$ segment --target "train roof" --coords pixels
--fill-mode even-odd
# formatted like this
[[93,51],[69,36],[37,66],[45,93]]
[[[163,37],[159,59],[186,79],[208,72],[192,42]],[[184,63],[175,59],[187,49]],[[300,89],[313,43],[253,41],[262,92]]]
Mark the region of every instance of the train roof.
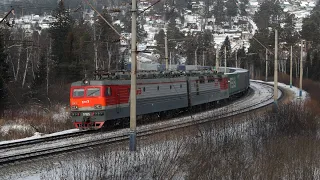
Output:
[[[227,73],[224,73],[225,68],[220,66],[219,72],[208,70],[183,71],[137,71],[137,83],[159,83],[159,84],[168,82],[177,81],[184,81],[186,77],[194,77],[194,78],[202,76],[224,77],[224,74],[233,74],[243,72],[249,72],[245,69],[237,68],[227,67]],[[131,71],[115,71],[111,72],[99,71],[95,71],[93,79],[85,79],[81,81],[74,82],[70,85],[73,86],[93,85],[112,85],[131,84]],[[87,83],[83,82],[87,81]]]
[[[227,69],[225,74],[234,74],[239,73],[250,72],[246,69],[238,68],[230,67],[226,67]],[[225,67],[219,67],[219,72],[225,72]]]
[[[173,79],[176,81],[183,80],[187,77],[211,76],[215,76],[220,77],[224,76],[223,73],[206,70],[201,71],[165,71],[161,72],[157,71],[138,71],[137,74],[137,83],[141,82],[148,83],[154,83],[169,82]],[[97,72],[97,70],[94,74],[94,78],[92,79],[87,79],[88,82],[89,80],[90,85],[103,85],[130,84],[131,76],[131,71],[127,71],[107,72]],[[71,84],[71,86],[79,86],[84,85],[84,80],[80,81],[78,81]]]

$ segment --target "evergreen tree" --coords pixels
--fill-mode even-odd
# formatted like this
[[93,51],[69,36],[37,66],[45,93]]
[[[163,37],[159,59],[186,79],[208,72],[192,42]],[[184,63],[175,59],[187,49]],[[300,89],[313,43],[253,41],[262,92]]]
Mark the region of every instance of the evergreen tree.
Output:
[[195,51],[198,47],[198,45],[197,38],[191,35],[189,35],[185,38],[187,39],[189,39],[185,41],[184,46],[185,51],[184,53],[187,57],[187,59],[185,63],[187,65],[194,65]]
[[[132,14],[129,10],[128,13],[127,11],[122,19],[123,23],[124,23],[124,27],[123,27],[122,31],[129,33],[131,33],[132,29],[131,30],[132,24],[131,20],[132,18]],[[147,32],[144,30],[143,23],[140,23],[143,21],[142,17],[138,17],[137,22],[137,40],[138,42],[142,41],[146,36],[147,38]]]
[[222,0],[217,0],[217,1],[214,7],[214,11],[213,13],[215,18],[215,22],[216,24],[220,24],[225,21],[225,13],[224,8],[225,4],[224,6],[224,1]]
[[311,13],[312,14],[308,17],[303,19],[303,24],[301,34],[302,38],[308,41],[312,41],[313,45],[313,47],[315,47],[320,44],[320,2],[318,2],[316,6]]
[[164,45],[164,41],[165,33],[163,29],[160,29],[159,33],[157,34],[155,34],[155,40],[158,42],[156,43],[163,46]]
[[238,12],[238,7],[235,1],[233,0],[229,0],[226,2],[227,14],[227,15],[229,19],[228,18],[229,22],[229,25],[231,28],[232,24],[232,17],[233,17],[237,16]]
[[33,89],[37,89],[44,85],[46,81],[47,73],[47,64],[45,55],[42,54],[40,58],[40,59],[39,63],[38,68],[35,74],[35,79],[33,81],[32,85]]
[[42,52],[40,59],[37,71],[36,70],[35,77],[31,85],[31,97],[33,98],[41,96],[41,95],[45,93],[43,93],[45,88],[47,77],[47,63],[45,55]]
[[144,40],[144,38],[146,38],[148,34],[147,33],[144,28],[142,23],[139,21],[137,21],[137,41],[140,42]]
[[156,33],[154,38],[157,42],[157,49],[158,51],[163,53],[164,55],[165,38],[164,40],[165,36],[165,33],[163,29],[161,29],[157,35]]
[[235,1],[233,0],[228,0],[226,3],[227,12],[227,16],[232,17],[237,16],[238,12],[238,7]]
[[202,32],[198,38],[199,46],[198,53],[197,53],[201,60],[201,65],[202,63],[203,58],[204,58],[205,64],[208,65],[213,65],[214,62],[216,62],[212,60],[215,59],[215,55],[214,55],[212,50],[214,49],[214,40],[212,34],[209,30],[205,30],[203,33]]
[[[254,38],[253,37],[250,41],[250,46],[248,50],[248,53],[252,54],[245,59],[247,60],[243,62],[242,67],[249,68],[247,66],[249,63],[254,65],[256,70],[259,69],[263,71],[265,68],[265,63],[261,64],[263,63],[261,62],[265,60],[265,48],[258,42],[262,42],[267,48],[272,49],[274,48],[274,31],[271,31],[270,33],[269,29],[260,29],[255,33]],[[271,67],[271,65],[269,62],[269,66]]]
[[[95,44],[93,37],[94,32],[93,28],[95,28],[95,24],[92,26],[81,21],[80,20],[79,24],[75,25],[73,29],[74,35],[74,54],[75,62],[78,62],[77,66],[87,75],[92,75],[92,73],[95,69],[95,59],[94,42]],[[98,33],[96,30],[96,37]],[[82,73],[81,76],[83,77]],[[80,78],[79,76],[78,79]]]
[[310,46],[312,47],[307,50],[310,57],[308,57],[310,61],[310,62],[306,64],[310,66],[308,69],[310,75],[313,80],[320,80],[320,70],[319,72],[320,66],[319,50],[320,46],[320,3],[319,1],[312,11],[310,16],[304,19],[301,34],[302,38],[308,41],[308,45],[312,45]]
[[[118,43],[120,39],[119,35],[101,18],[99,18],[97,27],[98,29],[98,34],[100,34],[99,42],[102,44],[99,47],[100,56],[103,56],[99,58],[104,60],[100,66],[101,67],[108,70],[115,69],[118,64],[120,60],[118,54],[119,56],[119,52]],[[108,12],[103,10],[102,14],[105,19],[109,22],[111,23],[112,22],[112,18]]]
[[133,14],[129,11],[127,12],[125,12],[125,13],[121,20],[122,21],[124,26],[123,27],[122,31],[127,32],[125,33],[130,33],[131,31],[131,14]]
[[76,62],[74,62],[73,51],[73,42],[74,38],[72,32],[73,21],[65,8],[63,0],[60,0],[58,6],[59,7],[55,10],[53,15],[56,19],[56,21],[52,23],[49,30],[52,41],[52,58],[55,64],[55,72],[58,79],[66,81],[71,81],[79,75],[78,73],[74,73],[74,71],[79,71],[72,68]]
[[[232,49],[231,51],[231,45],[228,35],[225,39],[225,40],[222,46],[221,47],[219,55],[220,56],[220,60],[224,60],[222,61],[223,63],[221,64],[220,62],[220,65],[224,64],[225,46],[226,48],[226,52],[227,64],[230,59]],[[228,64],[227,65],[228,67]]]
[[179,28],[176,27],[176,22],[174,18],[171,18],[169,21],[167,28],[167,29],[168,46],[169,52],[176,48],[177,42],[176,40],[178,40],[178,41],[184,37],[183,33],[180,32]]
[[240,0],[239,11],[240,9],[240,15],[243,16],[247,16],[246,8],[249,1],[247,0]]
[[284,22],[285,23],[282,34],[283,38],[281,37],[289,46],[292,45],[293,45],[298,41],[299,35],[295,30],[295,27],[296,25],[294,21],[294,14],[286,14],[286,18]]
[[313,63],[312,68],[308,71],[310,71],[311,77],[313,80],[320,81],[320,73],[319,69],[320,67],[320,63],[319,52],[315,51],[317,52],[314,52],[313,57]]
[[260,5],[259,10],[255,13],[254,17],[254,21],[259,29],[265,29],[269,27],[279,26],[281,20],[285,14],[284,15],[283,10],[280,5],[279,2],[269,1],[271,0],[266,0]]
[[274,46],[274,34],[273,30],[271,33],[268,29],[260,29],[262,30],[257,30],[254,36],[254,38],[250,39],[250,46],[249,51],[250,53],[265,52],[265,48],[258,42],[263,42],[263,43],[271,48],[275,47]]
[[3,112],[5,109],[7,104],[8,98],[8,94],[6,84],[8,82],[9,78],[9,74],[8,69],[9,71],[9,66],[6,61],[7,55],[5,52],[3,35],[1,33],[0,35],[0,116],[2,116]]
[[243,47],[237,51],[238,65],[238,67],[240,67],[244,68],[243,64],[244,66],[244,63],[242,63],[246,60],[245,57],[246,55],[245,48]]
[[189,0],[187,0],[187,3],[186,0],[175,0],[175,4],[177,8],[182,8],[180,9],[187,8],[190,3],[191,5],[191,1]]

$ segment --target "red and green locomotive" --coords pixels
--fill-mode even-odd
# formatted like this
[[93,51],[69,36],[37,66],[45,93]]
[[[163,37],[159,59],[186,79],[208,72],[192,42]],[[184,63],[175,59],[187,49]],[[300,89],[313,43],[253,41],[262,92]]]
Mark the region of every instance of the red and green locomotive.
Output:
[[[192,107],[198,105],[220,101],[228,98],[233,95],[246,91],[249,87],[249,75],[247,70],[232,68],[228,68],[228,73],[224,74],[211,71],[172,72],[138,72],[137,77],[137,115],[145,115],[179,109],[183,109]],[[130,72],[124,72],[104,73],[99,73],[95,79],[79,81],[72,83],[70,93],[71,118],[76,128],[83,128],[98,129],[109,122],[116,123],[120,123],[129,119],[130,113]]]

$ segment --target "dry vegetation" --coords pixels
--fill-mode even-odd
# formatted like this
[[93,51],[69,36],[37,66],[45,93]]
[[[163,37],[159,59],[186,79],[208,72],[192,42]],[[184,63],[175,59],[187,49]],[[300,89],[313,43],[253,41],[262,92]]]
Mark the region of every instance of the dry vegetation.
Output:
[[277,112],[269,111],[257,117],[256,113],[249,114],[242,120],[232,119],[200,125],[191,129],[187,128],[184,136],[172,132],[145,139],[139,139],[138,151],[134,153],[128,152],[127,143],[123,146],[118,146],[97,147],[83,153],[74,153],[65,160],[46,168],[41,175],[42,179],[122,179],[185,179],[190,180],[201,179],[205,180],[214,179],[320,179],[319,166],[320,168],[319,136],[320,108],[319,104],[320,100],[317,95],[318,84],[306,81],[304,87],[309,90],[312,100],[304,103],[293,103],[279,106]]
[[61,108],[63,106],[57,106],[50,109],[45,109],[37,106],[33,106],[22,110],[6,111],[4,118],[0,122],[0,140],[9,140],[23,138],[32,136],[35,132],[44,133],[46,134],[56,132],[73,128],[72,124],[68,117],[68,113]]
[[5,124],[5,120],[0,118],[0,127],[4,125]]
[[276,113],[272,111],[267,112],[262,116],[257,117],[254,113],[247,115],[243,121],[236,119],[229,119],[225,121],[209,123],[185,130],[188,135],[183,136],[173,133],[168,133],[143,140],[139,140],[140,145],[136,153],[128,153],[127,143],[123,146],[99,147],[86,153],[76,155],[62,162],[57,166],[48,167],[42,175],[42,179],[167,179],[185,179],[189,180],[200,179],[303,179],[320,179],[320,174],[318,170],[320,162],[317,158],[320,154],[317,134],[319,129],[319,118],[317,110],[308,108],[309,103],[304,104],[295,104],[281,105]]

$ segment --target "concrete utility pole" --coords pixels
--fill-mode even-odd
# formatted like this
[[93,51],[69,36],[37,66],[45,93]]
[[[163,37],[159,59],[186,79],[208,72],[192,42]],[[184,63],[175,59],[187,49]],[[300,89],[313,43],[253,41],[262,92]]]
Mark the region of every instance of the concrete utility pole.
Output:
[[219,67],[219,49],[217,45],[216,52],[216,70],[218,73]]
[[268,79],[268,49],[266,49],[266,55],[265,53],[266,57],[266,74],[265,77],[266,75],[265,80],[267,83]]
[[238,59],[237,54],[238,50],[236,50],[235,55],[235,59],[236,63],[235,61],[236,65],[236,68],[238,68]]
[[205,54],[203,50],[203,56],[202,54],[203,60],[203,66],[205,66],[205,59],[204,54]]
[[173,69],[172,68],[172,52],[170,52],[170,57],[169,55],[170,59],[169,57],[170,62],[169,65],[169,70]]
[[[168,70],[168,46],[167,31],[165,27],[165,56],[166,70]],[[166,27],[166,24],[165,25]]]
[[195,60],[194,65],[197,65],[197,55],[198,45],[195,51],[195,59],[194,62]]
[[292,61],[293,63],[292,57],[293,59],[292,54],[293,56],[292,51],[292,45],[290,48],[290,88],[292,88]]
[[29,47],[27,47],[26,50],[27,59],[26,62],[24,74],[23,77],[22,86],[23,88],[25,83],[27,71],[29,62],[30,60],[30,56],[32,52],[29,53]]
[[[168,41],[167,32],[167,28],[166,17],[164,13],[163,20],[164,24],[164,28],[165,38],[164,36],[165,40],[164,38],[165,42],[165,57],[166,71],[168,70]],[[164,7],[166,10],[166,0],[164,0]]]
[[96,27],[95,23],[96,23],[95,21],[93,25],[94,35],[94,49],[95,53],[94,58],[95,66],[95,70],[98,70],[98,59],[97,61],[98,56],[98,52],[96,51],[98,51],[98,47],[96,37]]
[[0,25],[2,22],[6,22],[5,21],[9,15],[13,13],[14,9],[13,7],[0,21]]
[[130,102],[130,127],[129,138],[130,142],[129,143],[129,147],[130,151],[136,151],[136,91],[136,79],[137,65],[136,58],[137,51],[136,38],[137,34],[136,30],[137,10],[137,2],[136,0],[132,0],[132,24],[131,45],[131,81]]
[[51,55],[50,57],[51,51],[51,39],[50,37],[49,44],[49,49],[47,53],[47,54],[46,69],[47,67],[46,73],[47,77],[46,78],[46,94],[48,97],[49,89],[49,56],[51,61]]
[[300,86],[299,96],[301,99],[302,95],[302,86],[303,72],[303,48],[304,42],[305,41],[301,40],[301,53],[300,57],[301,55],[300,60],[300,84],[299,82]]
[[226,52],[227,54],[226,45],[224,48],[224,57],[225,63],[224,61],[225,65],[225,69],[224,73],[226,73],[227,62],[226,58],[227,60],[227,56]]
[[278,89],[278,32],[276,28],[275,33],[275,55],[274,72],[274,103],[277,108]]

